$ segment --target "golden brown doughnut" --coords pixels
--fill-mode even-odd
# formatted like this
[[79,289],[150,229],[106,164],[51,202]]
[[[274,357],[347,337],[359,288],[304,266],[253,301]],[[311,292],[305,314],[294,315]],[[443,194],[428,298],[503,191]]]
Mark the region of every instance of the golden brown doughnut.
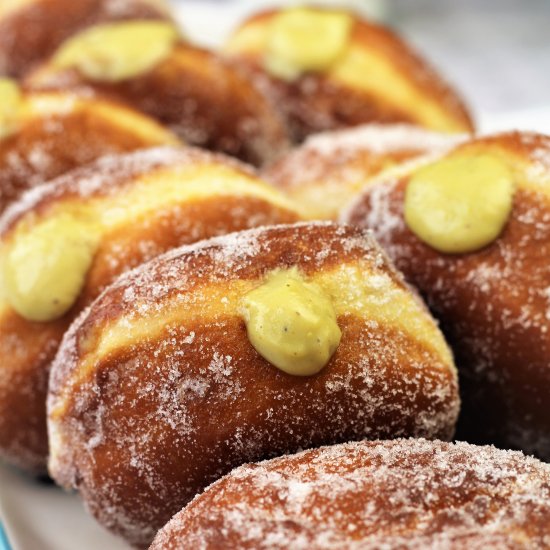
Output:
[[[385,178],[366,189],[343,217],[350,223],[371,229],[410,282],[418,288],[439,320],[454,350],[460,374],[463,411],[459,425],[459,437],[474,442],[491,442],[506,448],[514,447],[550,460],[550,418],[548,406],[550,387],[550,210],[550,138],[542,135],[513,132],[473,140],[460,145],[438,161],[439,167],[444,162],[462,162],[471,165],[488,156],[507,170],[514,186],[509,217],[500,235],[480,249],[462,253],[445,253],[424,242],[404,220],[404,200],[410,184],[426,167],[417,166],[399,177]],[[476,174],[465,173],[460,185],[465,186]],[[487,180],[479,186],[484,188],[496,181]],[[434,213],[425,208],[427,218]],[[493,197],[486,200],[493,205]],[[432,170],[437,163],[427,167]]]
[[2,132],[2,116],[0,113],[0,214],[25,191],[107,154],[123,153],[160,145],[174,145],[179,143],[178,138],[149,117],[122,104],[109,100],[76,95],[65,92],[21,92],[17,116],[10,113],[12,127],[10,131]]
[[[27,79],[27,85],[35,89],[59,89],[76,88],[103,95],[122,101],[148,114],[170,128],[188,143],[229,154],[256,165],[262,164],[272,159],[287,148],[289,141],[284,122],[277,111],[267,99],[235,65],[212,52],[187,44],[180,40],[172,45],[166,56],[153,65],[130,77],[109,80],[87,75],[78,67],[60,67],[58,60],[67,45],[62,45],[54,56]],[[128,44],[134,42],[141,48],[140,37],[131,34],[124,36]]]
[[[342,11],[327,10],[333,14],[352,18],[341,54],[325,67],[315,70],[306,70],[293,78],[285,79],[270,73],[267,62],[276,22],[291,10],[269,10],[255,15],[242,23],[229,40],[226,49],[228,54],[238,59],[251,71],[259,86],[269,91],[288,119],[295,140],[301,141],[311,133],[370,122],[402,122],[420,125],[433,130],[455,132],[471,132],[474,124],[467,109],[458,95],[429,64],[395,33],[387,28]],[[327,47],[327,33],[321,31],[322,39],[309,41],[316,44],[317,51]],[[308,7],[308,13],[328,13],[322,8]],[[304,31],[308,25],[303,22]],[[291,50],[290,42],[286,49]]]
[[501,549],[544,549],[550,546],[550,466],[516,452],[461,443],[432,442],[421,439],[400,439],[393,441],[360,442],[325,447],[238,468],[212,485],[171,520],[157,535],[149,550],[214,549],[230,548],[262,550],[375,550],[398,550],[443,549],[464,550]]
[[[319,222],[261,228],[225,236],[173,251],[119,278],[66,333],[52,370],[48,403],[48,427],[50,439],[49,473],[61,486],[78,489],[89,510],[102,524],[137,546],[149,545],[157,529],[207,485],[239,464],[330,442],[409,435],[448,438],[452,435],[459,405],[453,360],[437,327],[418,298],[413,294],[370,236],[349,227]],[[332,302],[341,332],[340,344],[325,367],[312,377],[287,374],[263,358],[248,339],[242,302],[273,273],[296,268]]]
[[171,17],[168,5],[164,0],[3,0],[0,4],[0,74],[21,77],[35,65],[44,60],[55,51],[58,46],[71,35],[87,27],[101,22],[134,19],[157,19],[170,21]]
[[0,263],[3,275],[0,322],[0,454],[4,459],[30,471],[42,472],[46,469],[47,447],[45,412],[45,400],[49,367],[64,333],[74,319],[109,284],[121,273],[176,246],[236,230],[272,223],[291,222],[298,219],[298,214],[286,200],[241,164],[221,156],[193,149],[157,148],[126,155],[108,157],[61,177],[50,184],[32,190],[4,214],[0,222]]
[[303,207],[309,217],[313,219],[336,219],[340,212],[363,187],[370,180],[384,170],[420,156],[441,152],[451,147],[464,138],[442,133],[434,132],[417,127],[403,124],[367,124],[344,130],[325,132],[308,137],[304,144],[289,152],[273,163],[262,170],[262,176]]

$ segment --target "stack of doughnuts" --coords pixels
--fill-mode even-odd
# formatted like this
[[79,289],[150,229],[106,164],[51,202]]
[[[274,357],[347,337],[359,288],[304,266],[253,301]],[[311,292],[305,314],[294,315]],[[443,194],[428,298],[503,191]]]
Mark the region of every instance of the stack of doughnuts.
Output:
[[0,79],[0,458],[35,475],[49,474],[57,485],[77,492],[98,523],[135,546],[154,550],[239,548],[278,549],[550,548],[550,466],[550,427],[546,397],[550,388],[550,137],[516,132],[480,138],[460,96],[397,35],[352,13],[315,6],[274,10],[251,17],[235,31],[223,52],[206,51],[183,38],[163,0],[11,0],[0,8],[0,73],[22,80]]
[[[188,143],[229,154],[256,165],[264,164],[286,149],[289,143],[287,131],[281,116],[263,93],[230,62],[214,53],[187,43],[169,22],[133,21],[99,25],[85,30],[60,45],[51,58],[27,77],[26,85],[33,89],[46,90],[72,89],[121,101],[148,114],[167,126]],[[155,44],[144,49],[143,44]]]
[[251,169],[233,160],[191,148],[182,149],[166,147],[107,157],[28,192],[4,214],[0,221],[0,258],[3,286],[0,320],[0,354],[2,369],[0,380],[0,455],[30,471],[45,472],[48,452],[45,417],[45,402],[49,369],[63,335],[74,319],[120,274],[174,247],[212,236],[266,224],[292,222],[301,218],[291,203],[257,178]]

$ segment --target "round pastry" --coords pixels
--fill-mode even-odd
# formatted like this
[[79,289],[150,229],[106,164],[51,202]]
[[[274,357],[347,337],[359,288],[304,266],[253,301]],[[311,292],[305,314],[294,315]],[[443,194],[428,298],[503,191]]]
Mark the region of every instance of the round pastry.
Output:
[[336,219],[340,212],[363,187],[367,182],[386,169],[402,164],[406,161],[429,154],[440,153],[450,148],[464,138],[442,133],[434,132],[417,127],[403,124],[368,124],[345,130],[326,132],[308,137],[304,144],[286,154],[262,171],[262,176],[268,181],[278,187],[298,204],[303,204],[306,215],[312,219]]
[[48,371],[63,334],[75,317],[109,284],[121,273],[174,247],[212,236],[266,224],[297,221],[299,215],[286,200],[242,165],[220,156],[192,149],[158,148],[125,155],[106,157],[88,166],[70,173],[47,185],[32,190],[4,214],[0,222],[0,272],[2,284],[0,318],[0,457],[31,471],[41,472],[46,470],[47,446],[45,408]]
[[516,452],[461,443],[432,442],[421,439],[401,439],[393,441],[360,442],[325,447],[238,468],[212,485],[171,520],[157,535],[149,550],[170,550],[198,548],[205,550],[228,548],[263,550],[312,550],[445,549],[462,550],[547,548],[549,543],[550,507],[550,466]]
[[48,407],[51,476],[62,486],[78,489],[90,511],[103,525],[138,546],[147,545],[161,526],[207,485],[239,464],[327,443],[404,435],[451,438],[459,406],[456,377],[451,355],[437,327],[420,300],[412,293],[369,235],[348,227],[319,222],[268,227],[237,233],[173,251],[120,278],[73,325],[64,338],[52,369]]
[[[276,110],[266,98],[233,64],[208,51],[184,43],[170,24],[155,22],[134,21],[93,27],[75,36],[62,45],[48,62],[28,78],[27,84],[34,89],[80,88],[121,100],[147,113],[169,127],[188,143],[229,154],[256,165],[269,161],[288,146],[288,137],[284,123]],[[144,49],[143,43],[152,45]]]
[[407,122],[440,131],[467,132],[473,130],[473,122],[457,93],[407,44],[389,29],[362,19],[349,12],[309,7],[293,7],[280,10],[272,10],[257,14],[246,21],[233,34],[226,47],[227,53],[241,60],[252,74],[260,87],[269,91],[288,119],[294,137],[298,142],[314,132],[371,122]]
[[41,61],[45,60],[65,40],[73,34],[89,26],[103,22],[138,18],[142,19],[171,20],[168,4],[163,0],[1,0],[0,5],[0,74],[20,77]]
[[145,115],[112,101],[60,92],[47,93],[22,91],[15,82],[7,79],[0,79],[0,214],[26,190],[107,154],[122,153],[159,145],[174,145],[180,143],[176,136]]
[[505,448],[514,447],[550,460],[550,416],[548,412],[548,395],[550,391],[550,172],[550,137],[515,132],[472,140],[460,145],[439,160],[415,167],[407,174],[381,181],[367,188],[342,217],[349,222],[372,230],[410,282],[417,287],[427,300],[454,350],[461,377],[463,406],[458,436],[472,442],[492,442]]

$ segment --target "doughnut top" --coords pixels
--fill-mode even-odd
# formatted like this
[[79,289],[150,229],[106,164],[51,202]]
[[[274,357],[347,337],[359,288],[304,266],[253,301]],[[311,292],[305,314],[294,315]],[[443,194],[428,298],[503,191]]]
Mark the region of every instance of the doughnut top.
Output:
[[459,443],[432,442],[422,439],[350,443],[308,451],[238,468],[206,489],[160,531],[150,548],[154,550],[169,550],[179,548],[219,548],[316,550],[401,548],[409,550],[431,548],[476,549],[489,548],[546,548],[550,542],[550,466],[516,452]]
[[2,123],[2,113],[0,113],[0,135],[3,127],[8,130],[0,141],[0,212],[4,209],[27,189],[43,183],[68,171],[108,154],[130,151],[158,145],[175,145],[180,143],[176,136],[149,117],[122,104],[105,98],[93,97],[64,92],[38,92],[20,91],[16,104],[6,113],[8,125]]
[[514,176],[517,190],[531,194],[540,194],[542,204],[532,207],[543,211],[546,207],[546,202],[550,194],[550,136],[527,132],[509,132],[473,139],[460,143],[447,152],[434,157],[421,158],[395,173],[391,172],[381,173],[364,192],[355,199],[341,215],[342,220],[373,227],[373,224],[381,224],[379,233],[383,234],[387,232],[384,228],[394,227],[402,223],[402,208],[394,212],[387,209],[388,201],[397,187],[404,187],[417,171],[441,158],[451,158],[483,154],[492,155],[508,166]]
[[[119,277],[81,323],[113,322],[122,335],[122,341],[136,337],[132,323],[159,314],[165,315],[171,310],[184,314],[183,303],[196,308],[199,301],[206,308],[206,296],[201,293],[201,289],[234,282],[238,294],[245,294],[244,290],[258,287],[265,276],[277,269],[299,266],[301,271],[316,281],[326,272],[336,269],[336,281],[322,283],[333,295],[337,293],[337,282],[347,283],[356,276],[351,267],[347,276],[339,277],[338,268],[359,262],[363,263],[363,277],[372,287],[369,296],[362,296],[360,290],[345,289],[335,306],[338,315],[348,311],[379,312],[386,321],[397,322],[399,316],[410,316],[411,331],[442,357],[454,372],[450,353],[423,304],[393,268],[370,234],[329,222],[302,222],[297,224],[262,227],[218,237],[173,250]],[[220,311],[240,309],[240,304],[223,299]],[[107,351],[99,345],[95,348],[101,353]],[[326,246],[313,245],[317,239]],[[218,309],[218,304],[212,304],[213,313]],[[395,310],[390,307],[389,301],[394,301]],[[73,334],[78,330],[78,324],[73,327]],[[106,341],[110,339],[115,331],[111,331]]]
[[[94,26],[81,32],[65,42],[56,53],[52,61],[58,68],[74,68],[91,80],[116,82],[136,77],[151,70],[169,57],[171,51],[180,40],[178,31],[173,24],[165,22],[133,20],[135,21],[119,22]],[[143,44],[148,44],[148,48],[143,48]]]
[[[54,56],[26,78],[26,85],[33,89],[49,90],[76,89],[86,93],[112,97],[146,113],[169,127],[185,141],[209,149],[224,152],[256,165],[265,164],[289,147],[288,133],[282,116],[263,92],[232,62],[211,51],[190,45],[179,40],[168,49],[152,50],[136,57],[130,47],[125,60],[118,47],[108,48],[116,75],[126,78],[110,80],[99,79],[78,69],[80,64],[88,65],[93,69],[101,69],[102,62],[96,67],[95,52],[102,60],[104,44],[100,43],[99,51],[81,49],[78,66],[61,66],[56,63],[57,54],[63,56],[63,45]],[[135,69],[140,68],[132,74],[119,69]],[[129,25],[116,24],[108,27],[128,27]],[[157,53],[162,53],[162,59],[157,59]]]
[[307,206],[307,213],[313,218],[336,218],[343,207],[371,180],[383,171],[425,155],[441,154],[465,139],[464,136],[444,134],[405,124],[381,125],[383,124],[367,124],[344,130],[325,132],[308,137],[304,144],[284,155],[277,161],[263,170],[262,176],[300,203]]
[[450,135],[424,129],[420,127],[406,124],[379,124],[373,123],[342,130],[322,132],[308,137],[302,145],[287,154],[280,160],[264,170],[264,174],[281,186],[289,187],[298,186],[311,181],[322,181],[327,172],[337,171],[337,176],[345,181],[354,181],[362,172],[358,169],[359,174],[354,171],[353,161],[359,157],[395,157],[397,161],[403,161],[411,157],[435,151],[444,151],[464,140],[465,136]]
[[89,26],[104,22],[133,19],[172,20],[169,4],[163,0],[3,0],[0,4],[0,73],[16,76],[22,76],[35,66],[38,62],[51,54],[60,43],[73,34]]
[[[421,290],[436,313],[446,321],[447,330],[468,345],[461,351],[473,379],[491,380],[499,388],[503,388],[502,399],[493,399],[486,412],[493,432],[507,444],[546,457],[550,456],[550,439],[548,429],[535,428],[535,424],[548,426],[546,399],[549,381],[550,333],[550,165],[550,137],[531,133],[510,132],[476,139],[460,145],[443,158],[459,158],[489,154],[505,164],[512,175],[515,187],[511,215],[499,237],[481,250],[462,254],[444,254],[423,243],[407,226],[403,213],[406,188],[419,166],[394,177],[382,177],[365,190],[342,216],[343,221],[365,228],[371,228],[382,245],[410,281]],[[518,391],[512,395],[509,387],[517,387]]]
[[[213,153],[190,147],[167,147],[150,148],[122,155],[107,155],[90,164],[63,175],[48,184],[37,187],[27,192],[18,202],[8,209],[0,220],[0,235],[6,235],[13,226],[24,216],[32,212],[33,220],[37,215],[49,216],[53,208],[71,208],[76,202],[84,203],[93,199],[107,201],[136,185],[136,182],[167,171],[178,171],[189,172],[198,167],[205,166],[219,169],[218,179],[211,184],[219,183],[220,191],[223,192],[223,181],[233,175],[243,180],[253,180],[265,194],[293,210],[291,204],[265,184],[256,178],[254,170],[248,166],[224,155]],[[148,180],[147,184],[156,185]],[[161,195],[157,200],[164,200]]]
[[[334,98],[341,89],[357,92],[370,107],[370,120],[394,120],[409,121],[435,130],[448,131],[472,131],[473,125],[465,107],[458,96],[433,68],[396,34],[389,29],[352,15],[352,25],[342,53],[324,70],[307,72],[292,84],[297,89],[309,90],[322,95],[322,87],[333,88],[328,94]],[[269,10],[257,14],[245,21],[234,33],[226,46],[228,53],[239,57],[253,66],[261,69],[264,65],[269,50],[268,46],[272,27],[285,10]],[[325,12],[324,8],[308,8],[309,13]]]

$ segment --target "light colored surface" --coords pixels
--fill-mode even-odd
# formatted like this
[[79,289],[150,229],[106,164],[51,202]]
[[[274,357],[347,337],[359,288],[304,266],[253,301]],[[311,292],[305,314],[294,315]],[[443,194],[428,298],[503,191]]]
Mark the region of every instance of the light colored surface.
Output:
[[[509,9],[493,14],[487,10],[488,1],[478,3],[486,8],[457,19],[446,43],[447,29],[439,28],[439,34],[430,31],[430,23],[420,7],[415,19],[411,20],[410,34],[417,44],[445,70],[471,101],[478,116],[480,129],[485,132],[513,129],[536,130],[550,134],[550,99],[548,95],[550,67],[543,71],[543,63],[549,64],[550,56],[539,49],[529,54],[529,45],[536,46],[537,13],[533,12],[532,36],[528,36],[529,16],[521,7],[529,4],[515,1],[521,16],[513,20],[510,10],[511,0],[502,3]],[[87,515],[77,497],[66,494],[56,487],[36,482],[8,468],[0,466],[0,516],[14,550],[128,550],[128,546],[104,531]],[[261,2],[248,0],[238,3],[196,0],[180,2],[179,18],[189,37],[207,45],[219,45],[241,18],[260,6]],[[496,45],[507,41],[493,28],[494,43],[484,26],[492,15],[516,32],[508,36],[508,54]],[[471,41],[484,35],[493,47],[482,52],[482,60],[488,67],[485,72],[480,61],[475,59],[476,45]],[[496,59],[521,63],[516,72],[508,65],[500,66]],[[382,4],[376,1],[372,9],[385,18],[387,13]],[[460,35],[460,24],[474,30],[468,36]],[[399,26],[407,30],[407,21],[398,19]],[[514,48],[520,41],[523,45],[521,51]],[[462,56],[463,60],[459,67],[454,62]],[[417,5],[426,7],[427,1],[422,0]],[[540,7],[543,3],[538,0],[532,4]],[[275,0],[270,4],[275,5],[283,2]],[[450,5],[447,0],[439,3],[445,5]],[[362,4],[351,0],[347,3]],[[546,102],[537,100],[546,97]]]
[[27,477],[13,469],[0,465],[0,517],[13,550],[95,550],[99,549],[118,550],[128,550],[129,546],[107,533],[88,516],[77,496],[68,494],[51,484],[39,482]]
[[[341,4],[388,23],[395,28],[437,67],[460,91],[476,116],[482,131],[518,128],[550,132],[550,41],[548,37],[548,23],[550,19],[550,0],[459,0],[369,0],[331,0],[331,4]],[[297,0],[178,0],[180,20],[189,37],[207,46],[217,46],[222,44],[233,28],[247,15],[265,7],[304,3]]]

